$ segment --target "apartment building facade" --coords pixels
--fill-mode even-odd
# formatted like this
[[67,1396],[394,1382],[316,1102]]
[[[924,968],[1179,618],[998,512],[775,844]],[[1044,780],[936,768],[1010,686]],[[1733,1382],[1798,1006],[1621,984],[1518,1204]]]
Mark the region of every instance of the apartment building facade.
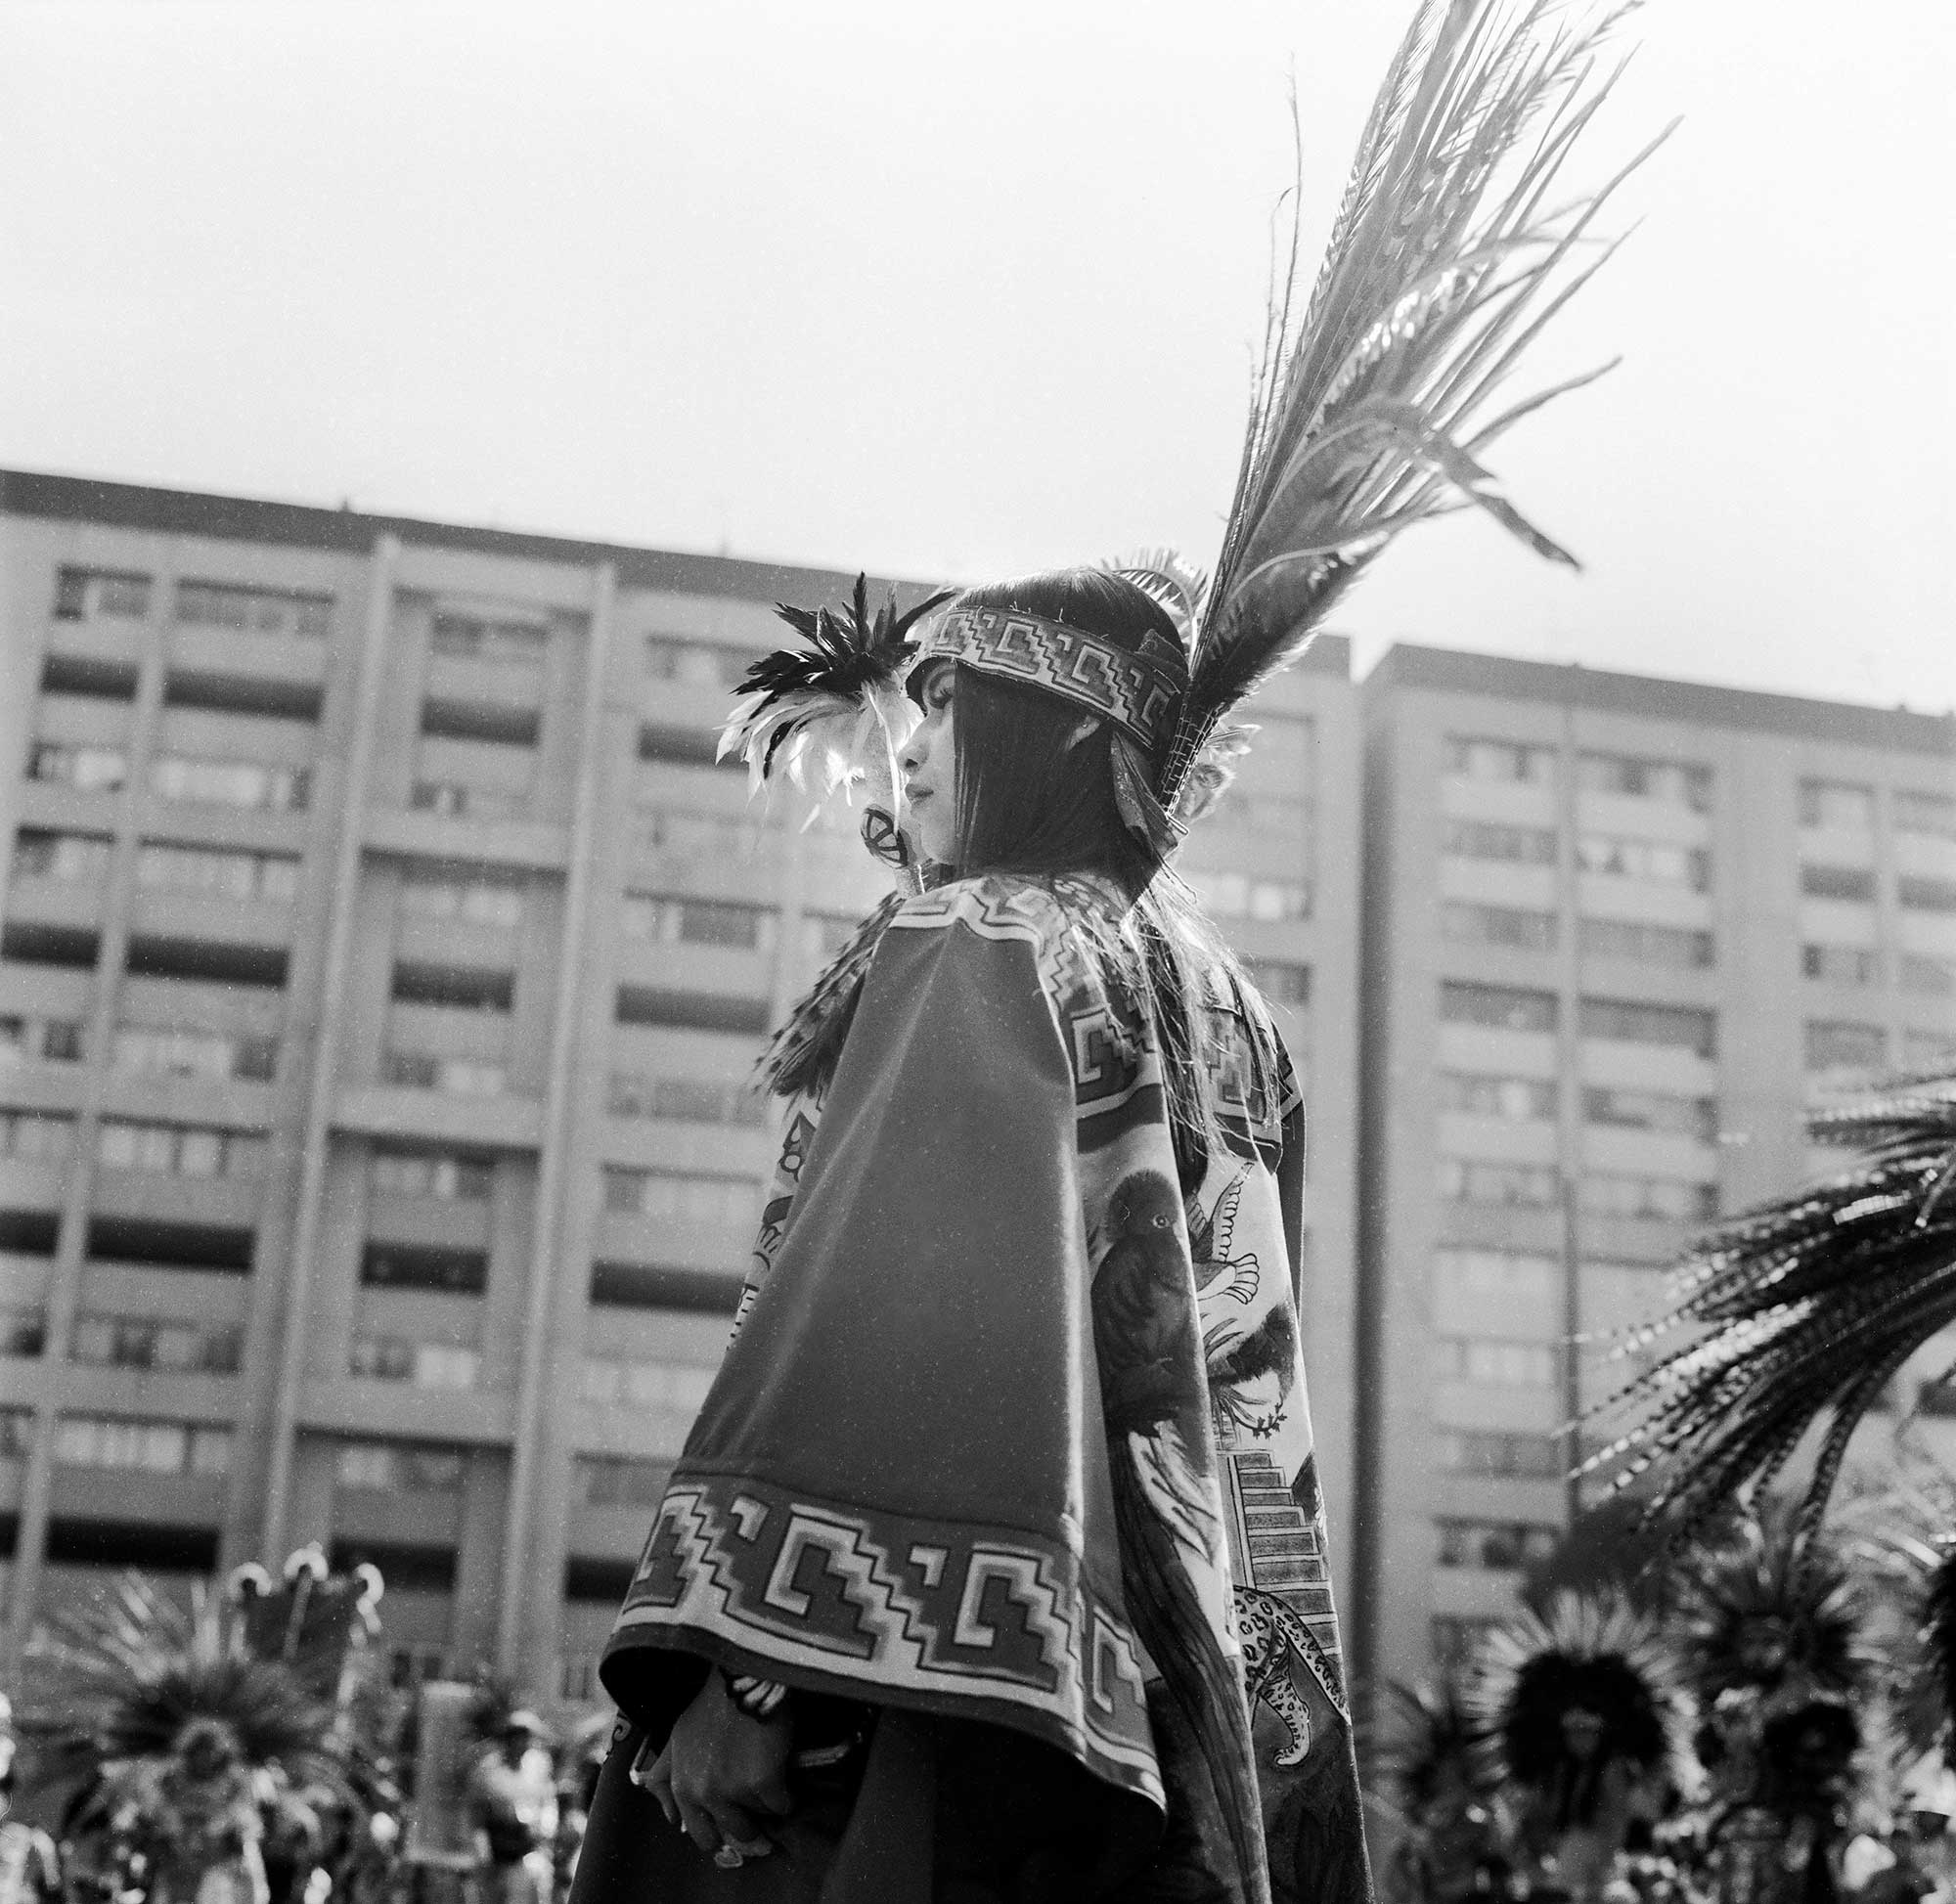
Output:
[[1547,1549],[1586,1495],[1567,1480],[1577,1415],[1618,1390],[1637,1365],[1610,1342],[1665,1306],[1665,1268],[1708,1219],[1789,1189],[1826,1161],[1805,1147],[1801,1113],[1818,1097],[1897,1071],[1956,1067],[1956,721],[1405,646],[1393,648],[1362,685],[1365,743],[1359,1544],[1355,1611],[1359,1670],[1400,1679],[1460,1653],[1484,1624],[1508,1613],[1522,1569]]
[[[814,570],[4,471],[0,476],[0,1605],[12,1653],[40,1617],[123,1566],[200,1574],[314,1540],[383,1570],[387,1638],[405,1672],[499,1663],[544,1700],[580,1703],[664,1479],[721,1353],[772,1153],[769,1108],[746,1085],[766,1034],[885,887],[848,829],[751,807],[743,772],[713,763],[713,732],[742,667],[780,639],[772,603],[838,601],[849,578]],[[1185,865],[1283,1010],[1313,1102],[1304,1320],[1337,1556],[1354,1551],[1359,724],[1345,643],[1331,639],[1263,698],[1259,748]]]

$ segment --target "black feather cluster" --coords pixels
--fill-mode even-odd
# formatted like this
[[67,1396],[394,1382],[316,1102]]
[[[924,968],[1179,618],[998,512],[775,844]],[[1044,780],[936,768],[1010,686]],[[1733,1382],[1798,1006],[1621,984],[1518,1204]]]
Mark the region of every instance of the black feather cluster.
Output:
[[1924,1597],[1921,1640],[1942,1701],[1942,1724],[1945,1740],[1956,1727],[1956,1544],[1946,1546],[1932,1574]]
[[[800,635],[807,646],[778,649],[749,665],[737,692],[762,697],[747,710],[749,719],[792,695],[827,695],[847,702],[896,678],[913,651],[910,631],[922,616],[951,598],[952,591],[936,592],[907,611],[899,613],[894,588],[872,617],[869,611],[866,574],[858,574],[849,607],[840,615],[822,606],[811,610],[777,602],[777,613]],[[763,762],[764,775],[782,743],[795,730],[786,722],[771,735]]]

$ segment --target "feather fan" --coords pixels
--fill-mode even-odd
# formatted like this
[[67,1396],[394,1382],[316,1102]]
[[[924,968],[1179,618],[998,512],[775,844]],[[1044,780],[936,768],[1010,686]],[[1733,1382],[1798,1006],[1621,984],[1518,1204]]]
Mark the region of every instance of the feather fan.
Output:
[[1597,70],[1602,46],[1631,5],[1584,12],[1554,0],[1424,0],[1389,70],[1370,116],[1313,289],[1305,300],[1295,228],[1272,291],[1260,372],[1222,548],[1200,607],[1190,691],[1164,764],[1161,799],[1167,808],[1228,710],[1271,673],[1297,658],[1331,607],[1400,529],[1442,511],[1476,506],[1549,560],[1574,560],[1498,491],[1481,456],[1510,426],[1553,397],[1601,374],[1594,370],[1489,414],[1490,400],[1543,326],[1610,255],[1612,243],[1579,260],[1598,210],[1646,151],[1599,189],[1558,204],[1548,200],[1564,161],[1612,87],[1615,70]]
[[917,712],[901,691],[902,671],[911,652],[909,632],[922,615],[951,598],[941,591],[900,614],[894,589],[871,618],[866,575],[859,574],[845,614],[777,603],[777,613],[800,635],[806,646],[774,651],[746,670],[733,713],[723,728],[716,757],[737,754],[748,763],[753,790],[771,787],[778,771],[811,798],[810,822],[827,798],[840,791],[846,801],[858,784],[868,782],[874,798],[890,800],[893,819],[902,790],[896,755],[917,723]]
[[[1626,1428],[1589,1460],[1585,1470],[1613,1470],[1618,1487],[1641,1477],[1651,1514],[1672,1513],[1684,1540],[1740,1486],[1770,1482],[1823,1415],[1828,1424],[1802,1512],[1803,1525],[1818,1524],[1855,1428],[1907,1360],[1956,1320],[1956,1078],[1909,1083],[1875,1101],[1819,1112],[1808,1121],[1813,1139],[1862,1150],[1857,1166],[1718,1225],[1682,1260],[1679,1296],[1670,1311],[1639,1334],[1638,1348],[1684,1330],[1695,1338],[1661,1359],[1595,1413],[1629,1421]],[[1956,1379],[1954,1363],[1936,1381]]]

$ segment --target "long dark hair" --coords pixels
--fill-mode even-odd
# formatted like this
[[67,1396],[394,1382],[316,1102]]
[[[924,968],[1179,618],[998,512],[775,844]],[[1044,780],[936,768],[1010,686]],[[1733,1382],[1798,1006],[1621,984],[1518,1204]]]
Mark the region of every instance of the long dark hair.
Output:
[[[1097,934],[1083,920],[1083,948],[1100,968],[1103,982],[1149,1017],[1157,1030],[1183,1193],[1193,1189],[1222,1139],[1201,1052],[1206,1018],[1217,998],[1241,1018],[1249,1034],[1256,1094],[1267,1095],[1276,1075],[1276,1042],[1267,1006],[1188,886],[1123,821],[1115,796],[1108,727],[1098,721],[1082,736],[1087,712],[1057,695],[957,665],[954,725],[957,748],[956,876],[1001,871],[1050,877],[1092,872],[1113,881],[1131,908],[1119,935]],[[1091,632],[1132,651],[1159,638],[1180,652],[1182,640],[1162,607],[1135,585],[1108,571],[1082,566],[963,592],[952,606],[1025,612]]]

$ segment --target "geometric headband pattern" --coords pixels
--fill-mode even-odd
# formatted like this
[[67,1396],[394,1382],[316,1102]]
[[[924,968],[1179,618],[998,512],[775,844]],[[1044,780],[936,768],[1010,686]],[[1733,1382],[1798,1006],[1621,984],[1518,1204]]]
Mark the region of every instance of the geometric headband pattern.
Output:
[[1178,712],[1186,678],[1183,656],[1153,637],[1141,652],[1127,650],[1093,634],[1031,614],[997,608],[964,608],[942,613],[919,635],[909,678],[916,680],[925,661],[952,659],[997,677],[1045,689],[1118,725],[1152,755]]

